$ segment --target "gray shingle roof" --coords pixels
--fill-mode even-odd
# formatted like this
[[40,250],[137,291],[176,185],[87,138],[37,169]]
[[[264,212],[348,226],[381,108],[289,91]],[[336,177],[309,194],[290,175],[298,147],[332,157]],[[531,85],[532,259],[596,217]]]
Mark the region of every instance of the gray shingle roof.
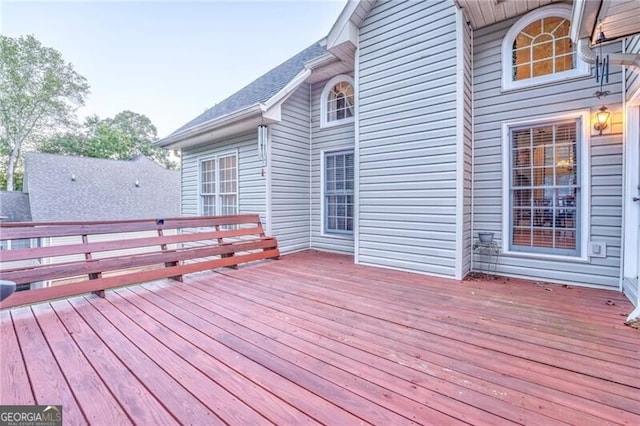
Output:
[[131,161],[122,161],[37,153],[32,152],[25,155],[25,182],[29,197],[32,221],[46,221],[124,220],[129,219],[175,217],[180,216],[180,172],[165,169],[142,155]]
[[258,103],[262,103],[268,100],[284,87],[299,73],[304,69],[304,65],[307,61],[321,56],[327,52],[325,48],[318,42],[299,53],[254,81],[218,104],[210,108],[200,115],[175,131],[171,134],[176,134],[203,123],[226,115]]
[[8,222],[26,222],[31,221],[31,215],[28,194],[21,192],[12,192],[0,191],[0,215],[2,219]]

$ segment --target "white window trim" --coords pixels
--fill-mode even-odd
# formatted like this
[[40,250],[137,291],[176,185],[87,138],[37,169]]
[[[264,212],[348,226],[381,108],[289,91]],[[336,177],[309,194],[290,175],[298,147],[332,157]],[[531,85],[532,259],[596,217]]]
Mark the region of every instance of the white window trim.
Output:
[[[587,248],[590,237],[590,156],[590,110],[581,110],[558,115],[549,115],[518,121],[506,122],[502,124],[502,235],[502,254],[510,256],[554,260],[588,262]],[[510,220],[511,211],[509,186],[511,170],[511,160],[510,151],[511,147],[510,130],[513,127],[540,125],[549,122],[578,119],[580,124],[579,134],[580,164],[580,199],[580,247],[578,247],[578,256],[563,255],[516,251],[510,250],[511,233]]]
[[[321,157],[320,160],[321,170],[320,180],[321,190],[321,211],[320,220],[321,236],[325,237],[350,240],[354,239],[355,229],[355,152],[353,146],[345,146],[345,147],[328,150],[322,150],[320,153]],[[325,170],[326,154],[334,154],[349,153],[350,151],[354,156],[354,224],[354,228],[351,232],[345,231],[331,231],[327,232],[326,221],[326,199]]]
[[327,99],[332,88],[337,84],[341,82],[346,82],[351,85],[354,93],[354,111],[356,102],[357,103],[355,87],[353,78],[347,75],[341,74],[343,75],[338,75],[332,78],[324,85],[320,99],[320,128],[331,127],[342,125],[355,122],[355,111],[352,117],[331,121],[327,121]]
[[240,193],[239,168],[240,168],[239,160],[238,149],[225,151],[199,159],[198,164],[197,193],[197,209],[198,215],[203,215],[202,204],[202,195],[201,190],[202,186],[202,162],[214,160],[216,164],[216,182],[215,186],[216,208],[216,215],[220,215],[219,210],[220,206],[219,199],[220,197],[219,184],[220,186],[218,160],[219,158],[234,155],[236,159],[236,181],[237,185],[236,198],[236,209],[237,213],[240,213],[239,207]]
[[543,85],[549,83],[586,76],[590,75],[591,69],[589,64],[580,59],[579,55],[575,54],[575,65],[574,69],[527,79],[516,81],[513,80],[512,59],[512,54],[513,42],[516,36],[528,25],[537,20],[547,17],[556,16],[571,20],[572,11],[571,6],[562,4],[557,4],[540,8],[527,14],[517,21],[510,29],[505,36],[502,43],[502,90],[505,91],[534,86]]

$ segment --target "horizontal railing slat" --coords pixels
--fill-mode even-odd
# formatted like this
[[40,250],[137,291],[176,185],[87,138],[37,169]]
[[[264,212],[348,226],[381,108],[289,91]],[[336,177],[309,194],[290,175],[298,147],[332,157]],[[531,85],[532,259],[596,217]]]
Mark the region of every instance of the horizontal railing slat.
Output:
[[[0,240],[48,238],[77,236],[82,242],[63,245],[56,245],[4,251],[0,252],[0,279],[13,281],[19,284],[28,284],[63,280],[67,283],[15,293],[0,304],[2,308],[105,289],[162,278],[181,279],[183,274],[236,265],[245,262],[279,257],[276,238],[265,236],[259,214],[244,214],[224,216],[209,216],[119,221],[48,223],[0,223]],[[152,232],[158,235],[134,235],[139,232]],[[104,241],[92,241],[91,236],[97,236]],[[78,260],[67,260],[73,256],[79,256]],[[29,260],[34,263],[25,266]]]
[[10,250],[2,252],[0,261],[5,262],[9,262],[33,259],[59,257],[87,253],[85,252],[95,253],[136,248],[150,247],[165,244],[173,244],[213,239],[239,237],[257,234],[262,230],[257,227],[241,228],[230,230],[187,233],[178,235],[172,235],[156,236],[105,241],[62,245],[23,249]]
[[19,284],[58,279],[68,277],[108,272],[147,266],[159,265],[169,262],[176,262],[234,253],[240,251],[273,248],[276,244],[274,239],[265,237],[261,239],[224,244],[173,250],[99,259],[93,259],[66,263],[43,265],[39,265],[35,267],[26,267],[5,271],[0,271],[0,279],[12,281]]
[[0,309],[65,297],[96,291],[114,288],[126,285],[149,281],[211,269],[232,266],[247,262],[278,257],[280,252],[276,249],[270,249],[263,252],[245,254],[205,261],[197,263],[180,265],[159,269],[135,272],[128,274],[75,283],[20,292],[14,294],[0,303]]
[[9,240],[33,238],[58,237],[82,235],[91,235],[125,233],[156,230],[160,229],[165,230],[184,228],[219,226],[241,224],[260,223],[259,215],[251,214],[244,215],[175,218],[163,219],[164,223],[158,224],[155,219],[115,222],[100,222],[56,223],[57,222],[23,224],[23,223],[0,224],[0,240]]

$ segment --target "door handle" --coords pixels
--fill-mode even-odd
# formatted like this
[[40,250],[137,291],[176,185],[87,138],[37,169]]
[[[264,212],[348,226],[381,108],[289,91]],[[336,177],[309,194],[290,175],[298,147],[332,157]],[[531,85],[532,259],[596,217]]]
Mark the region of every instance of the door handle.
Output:
[[636,202],[640,201],[640,196],[636,196],[631,199],[635,202]]

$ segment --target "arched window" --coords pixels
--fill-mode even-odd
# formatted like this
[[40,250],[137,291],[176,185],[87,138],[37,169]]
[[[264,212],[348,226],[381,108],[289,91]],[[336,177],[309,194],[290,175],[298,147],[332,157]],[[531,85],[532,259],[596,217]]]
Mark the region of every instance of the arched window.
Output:
[[341,124],[353,121],[355,102],[353,83],[352,77],[344,75],[340,75],[331,79],[324,87],[321,97],[321,127]]
[[571,8],[566,5],[556,5],[538,9],[526,15],[514,24],[505,37],[502,46],[502,87],[506,90],[546,83],[563,79],[586,75],[589,73],[589,66],[577,57],[575,47],[570,38],[570,22]]

